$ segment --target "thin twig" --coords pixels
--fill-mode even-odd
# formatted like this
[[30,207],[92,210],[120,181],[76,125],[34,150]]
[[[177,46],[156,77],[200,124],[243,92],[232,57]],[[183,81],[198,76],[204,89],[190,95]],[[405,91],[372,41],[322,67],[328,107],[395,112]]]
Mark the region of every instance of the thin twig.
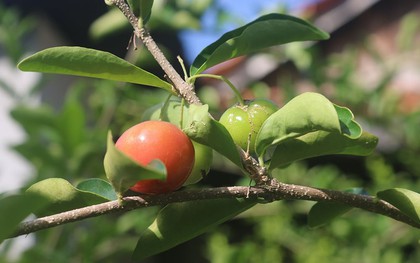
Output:
[[195,189],[184,190],[161,195],[147,196],[134,196],[124,197],[122,204],[118,201],[112,201],[69,211],[36,219],[31,221],[21,223],[12,237],[29,234],[34,232],[77,221],[102,215],[148,207],[153,206],[162,206],[167,204],[208,199],[231,198],[242,198],[261,199],[266,201],[285,200],[302,200],[332,202],[340,203],[368,211],[386,216],[407,224],[416,228],[420,228],[420,224],[407,216],[393,206],[388,203],[371,196],[355,194],[339,191],[289,184],[279,183],[275,186],[267,187],[255,187],[241,186]]

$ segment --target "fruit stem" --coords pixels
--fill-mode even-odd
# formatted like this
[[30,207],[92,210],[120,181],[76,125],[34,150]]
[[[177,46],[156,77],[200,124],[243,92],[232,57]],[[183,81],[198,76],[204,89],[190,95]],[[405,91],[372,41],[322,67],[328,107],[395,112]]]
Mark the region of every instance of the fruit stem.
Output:
[[177,58],[180,64],[184,75],[184,79],[186,80],[188,79],[188,75],[183,59],[179,56],[177,56]]
[[197,78],[204,77],[216,79],[224,81],[231,89],[233,92],[239,105],[241,106],[245,105],[244,101],[239,91],[233,84],[230,80],[225,77],[221,75],[205,74],[198,74],[188,78],[188,82],[189,82],[196,79]]

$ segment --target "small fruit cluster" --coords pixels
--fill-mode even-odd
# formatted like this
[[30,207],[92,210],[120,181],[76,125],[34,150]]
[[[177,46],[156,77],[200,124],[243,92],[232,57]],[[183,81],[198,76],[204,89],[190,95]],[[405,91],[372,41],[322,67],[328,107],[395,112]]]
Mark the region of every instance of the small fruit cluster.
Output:
[[245,105],[235,105],[225,111],[220,118],[220,123],[224,125],[230,134],[236,144],[245,150],[249,150],[253,154],[255,146],[255,139],[264,121],[272,114],[278,110],[278,106],[271,101],[266,99],[253,99],[255,100],[245,101]]
[[[176,190],[184,185],[196,183],[204,177],[209,171],[211,165],[213,154],[212,149],[204,145],[191,141],[189,137],[179,128],[175,125],[169,122],[157,120],[148,120],[131,127],[122,134],[115,144],[116,148],[141,165],[146,166],[154,160],[159,160],[165,165],[167,177],[165,181],[155,179],[141,180],[134,185],[130,189],[136,192],[147,194],[155,194],[171,192]],[[263,99],[256,99],[251,101],[246,101],[244,105],[235,105],[224,112],[220,119],[220,123],[222,123],[228,131],[236,144],[245,150],[253,151],[255,144],[255,139],[257,134],[265,120],[279,108],[271,101]],[[152,111],[157,113],[162,109],[162,105]]]

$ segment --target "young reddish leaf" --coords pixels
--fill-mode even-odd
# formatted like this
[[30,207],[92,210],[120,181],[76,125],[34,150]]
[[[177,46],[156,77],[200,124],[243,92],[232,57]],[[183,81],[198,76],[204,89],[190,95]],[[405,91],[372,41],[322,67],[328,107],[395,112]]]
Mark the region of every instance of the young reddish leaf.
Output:
[[213,227],[221,224],[255,205],[257,201],[248,199],[216,199],[212,200],[203,200],[180,203],[174,203],[166,206],[160,211],[155,220],[142,235],[139,240],[133,255],[133,260],[138,260],[143,259],[169,249],[204,233]]
[[291,42],[313,40],[318,40],[329,39],[329,34],[315,27],[309,23],[301,19],[283,14],[267,14],[241,27],[226,33],[215,42],[205,48],[195,59],[190,69],[190,76],[198,74],[210,67],[233,58],[252,53],[272,46],[279,45]]
[[126,82],[162,88],[172,93],[171,84],[148,72],[110,53],[102,51],[81,47],[70,47],[64,46],[62,47],[55,47],[46,49],[35,54],[23,60],[18,64],[18,68],[23,71],[31,71],[47,73],[63,74],[90,77]]
[[[104,167],[106,175],[116,192],[121,195],[140,180],[151,179],[155,179],[166,180],[166,167],[159,160],[155,160],[154,163],[148,166],[142,166],[117,149],[113,141],[111,132],[108,133],[107,147],[107,151],[104,158]],[[161,165],[156,165],[157,161]]]
[[419,223],[420,223],[420,194],[416,192],[407,189],[399,188],[394,188],[392,189],[388,189],[377,193],[377,197],[391,204],[400,210],[412,219]]

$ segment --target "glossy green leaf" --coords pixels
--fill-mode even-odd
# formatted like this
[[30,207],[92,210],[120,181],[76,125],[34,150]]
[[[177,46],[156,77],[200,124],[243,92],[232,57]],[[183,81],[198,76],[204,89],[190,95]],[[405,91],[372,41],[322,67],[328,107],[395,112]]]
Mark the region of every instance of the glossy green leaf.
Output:
[[[346,213],[352,209],[352,207],[346,205],[341,203],[331,202],[317,202],[310,210],[308,216],[308,225],[311,227],[316,227],[324,225],[328,223],[334,219]],[[365,190],[361,188],[353,188],[345,191],[354,194],[366,194]]]
[[210,147],[230,160],[239,167],[243,168],[240,156],[237,147],[229,133],[224,126],[212,118],[208,112],[208,105],[190,105],[189,108],[187,121],[183,130],[188,136],[197,142],[206,145]]
[[171,92],[171,85],[167,82],[152,74],[110,53],[102,51],[81,47],[55,47],[46,49],[35,54],[23,60],[18,64],[18,68],[24,71],[31,71],[47,73],[63,74],[90,77],[126,82],[162,88]]
[[[107,151],[104,158],[104,167],[107,178],[111,183],[117,194],[121,195],[140,180],[151,179],[155,179],[166,180],[166,169],[164,165],[158,160],[148,166],[142,166],[137,163],[116,148],[112,138],[111,132],[108,133],[107,147]],[[161,163],[161,164],[156,165],[156,163]]]
[[353,139],[360,137],[362,133],[362,129],[360,125],[354,120],[354,116],[353,114],[348,108],[339,106],[335,104],[333,104],[337,113],[340,123],[341,129],[341,133],[344,134]]
[[176,99],[172,99],[165,105],[162,103],[151,108],[145,112],[142,118],[144,120],[155,120],[159,119],[165,121],[171,122],[181,128],[190,138],[199,143],[203,144],[212,148],[233,162],[233,163],[242,168],[242,165],[238,150],[229,133],[224,126],[210,116],[208,110],[208,105],[200,105],[202,106],[184,104],[183,108],[181,101]]
[[0,242],[13,234],[17,227],[19,223],[23,221],[26,217],[33,213],[37,213],[38,211],[43,209],[48,204],[48,200],[39,195],[33,194],[22,194],[18,195],[13,195],[0,198]]
[[96,178],[90,178],[92,179],[87,179],[82,181],[76,185],[76,188],[82,191],[92,193],[104,198],[104,199],[111,200],[116,200],[117,196],[115,191],[110,183],[102,179]]
[[370,154],[375,148],[378,142],[378,138],[370,133],[364,132],[361,127],[354,119],[353,113],[349,109],[331,103],[328,99],[321,95],[316,93],[303,93],[290,101],[282,108],[272,115],[265,121],[258,134],[256,140],[256,151],[261,157],[268,148],[272,148],[271,159],[269,166],[272,169],[284,166],[294,161],[317,156],[335,154],[343,154],[364,156]]
[[325,131],[316,131],[301,136],[297,138],[293,138],[277,145],[271,157],[270,170],[279,167],[283,167],[295,161],[318,156],[337,154],[364,156],[371,154],[376,147],[378,142],[378,138],[370,133],[364,132],[357,138],[353,139],[345,135],[338,133],[333,133]]
[[66,180],[61,178],[49,178],[36,183],[29,187],[26,191],[26,193],[39,195],[43,197],[48,201],[48,205],[42,211],[38,211],[36,215],[43,216],[58,213],[95,204],[105,202],[110,200],[91,192],[87,192],[76,188]]
[[407,189],[399,188],[394,188],[392,189],[388,189],[377,193],[377,197],[391,204],[400,210],[412,219],[419,223],[420,223],[420,194],[416,192]]
[[309,23],[299,18],[281,14],[267,14],[241,27],[226,33],[215,42],[205,48],[195,59],[190,69],[190,76],[198,74],[210,67],[233,58],[252,53],[263,49],[269,47],[297,41],[320,40],[330,38],[327,33],[315,27]]
[[262,155],[268,147],[281,143],[287,140],[301,136],[305,134],[317,131],[324,131],[341,133],[340,122],[334,106],[329,100],[320,94],[316,93],[308,92],[297,96],[276,112],[269,117],[263,124],[256,138],[256,151],[258,155]]
[[250,208],[256,204],[256,200],[242,199],[216,199],[212,200],[202,200],[180,203],[174,203],[166,206],[160,211],[155,220],[142,235],[139,240],[133,255],[133,260],[138,260],[143,259],[169,249],[204,233],[216,226],[232,218],[242,212]]

